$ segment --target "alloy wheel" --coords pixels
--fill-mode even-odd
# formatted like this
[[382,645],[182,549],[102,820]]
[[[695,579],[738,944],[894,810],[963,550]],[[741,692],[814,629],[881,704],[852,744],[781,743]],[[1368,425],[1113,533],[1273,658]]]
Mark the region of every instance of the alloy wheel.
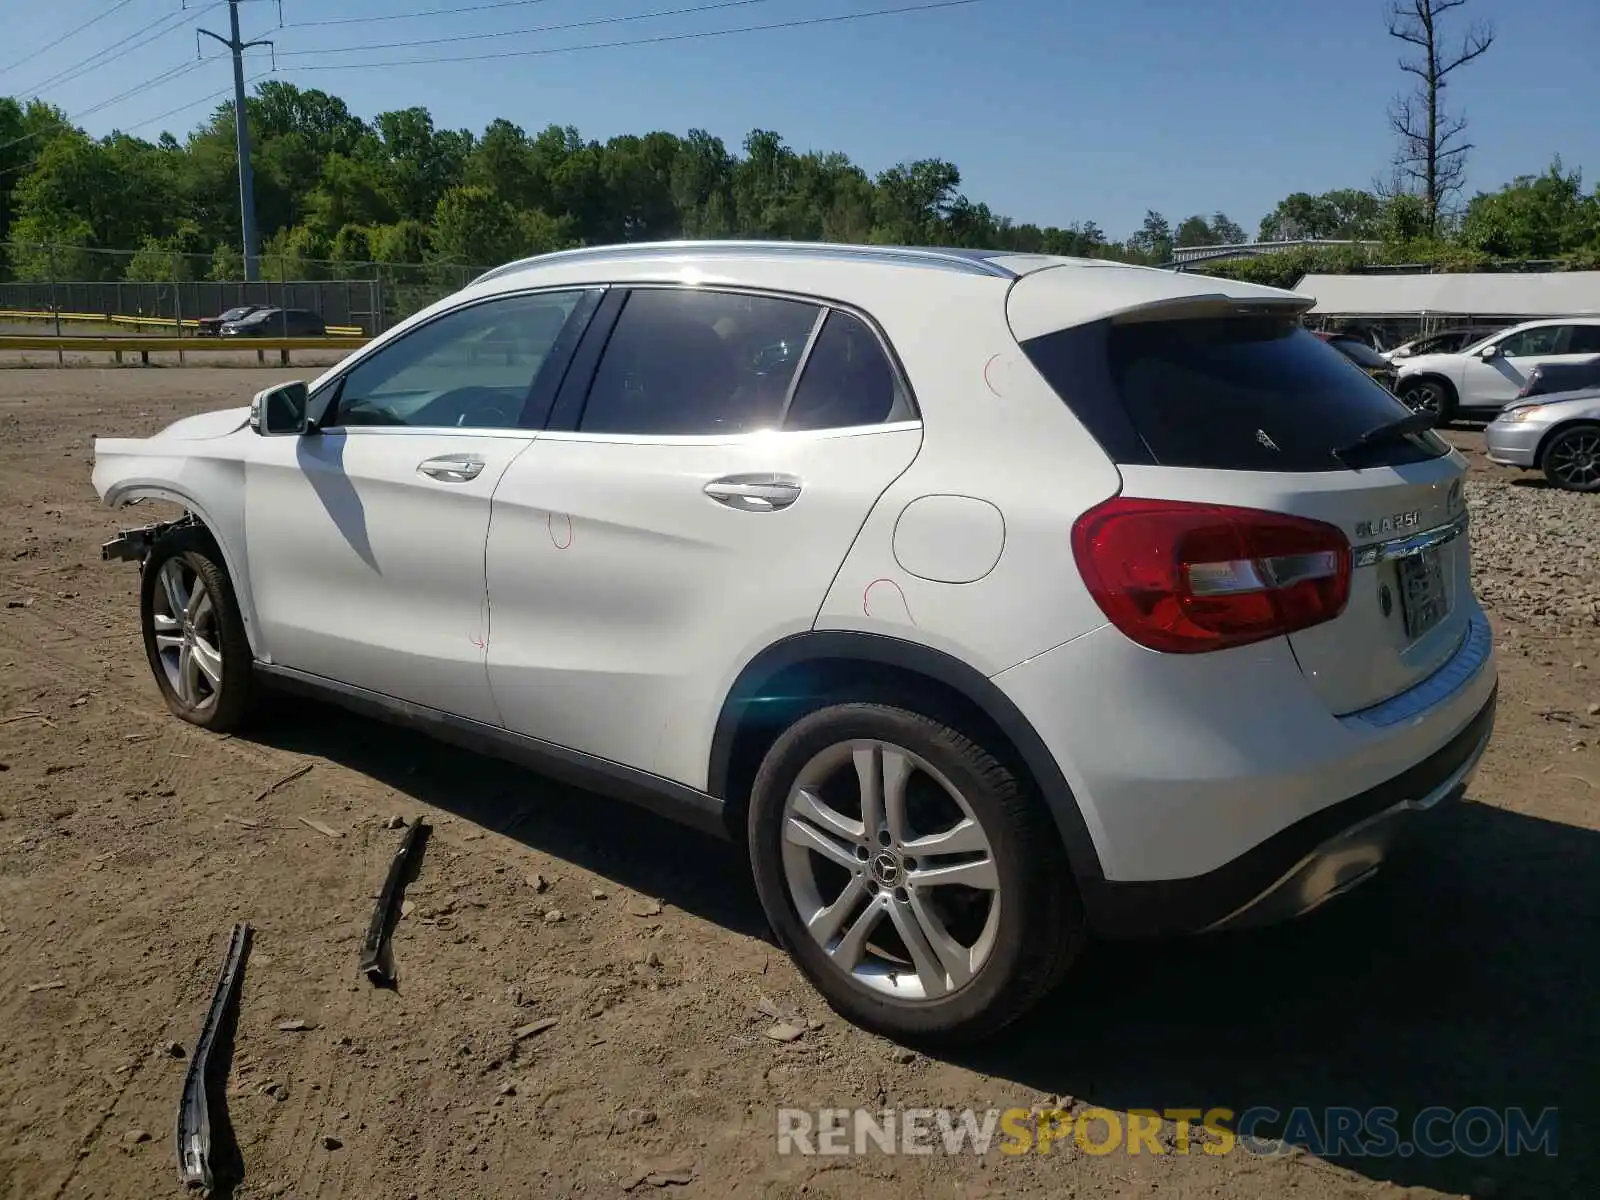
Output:
[[1578,429],[1567,433],[1551,444],[1547,455],[1546,470],[1560,486],[1576,491],[1594,490],[1600,483],[1600,429]]
[[222,686],[223,666],[219,609],[207,585],[182,556],[167,559],[159,569],[151,607],[155,647],[169,687],[182,704],[196,712],[215,706]]
[[977,974],[994,950],[1002,900],[999,873],[988,836],[961,791],[918,754],[884,741],[856,739],[830,746],[813,757],[799,772],[784,804],[782,858],[785,881],[801,922],[836,969],[870,991],[909,1001],[940,999],[961,988]]

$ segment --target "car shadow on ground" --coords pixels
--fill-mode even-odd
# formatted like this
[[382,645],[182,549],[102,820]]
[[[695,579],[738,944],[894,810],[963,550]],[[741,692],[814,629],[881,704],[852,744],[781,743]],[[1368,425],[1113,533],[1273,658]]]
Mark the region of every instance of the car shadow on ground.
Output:
[[[949,1061],[1041,1091],[1112,1109],[1275,1109],[1281,1117],[1256,1123],[1254,1135],[1300,1144],[1370,1179],[1464,1194],[1492,1180],[1501,1196],[1600,1196],[1593,1106],[1600,1088],[1600,834],[1467,801],[1437,814],[1430,837],[1403,853],[1371,882],[1306,919],[1268,930],[1171,941],[1092,945],[1055,997],[990,1043],[945,1056]],[[616,800],[554,783],[535,773],[392,728],[329,706],[305,702],[301,720],[276,722],[251,736],[266,744],[339,762],[412,797],[734,931],[771,940],[737,848]],[[1558,1109],[1556,1153],[1360,1156],[1313,1145],[1287,1122],[1294,1109],[1323,1110],[1393,1108],[1399,1140],[1408,1140],[1418,1114],[1432,1107],[1522,1109],[1532,1124],[1545,1109]],[[1449,1119],[1425,1130],[1435,1139],[1450,1135]]]
[[331,705],[295,699],[297,718],[272,720],[249,732],[250,739],[288,751],[324,758],[357,771],[415,799],[606,878],[620,886],[651,896],[736,932],[766,939],[769,933],[737,847],[627,803],[560,783],[519,766],[458,748],[417,733],[406,732]]
[[[1501,1196],[1600,1196],[1594,1105],[1600,1089],[1600,833],[1468,802],[1438,813],[1428,840],[1411,846],[1367,885],[1301,921],[1267,930],[1158,943],[1094,945],[1061,993],[995,1043],[964,1059],[970,1067],[1117,1110],[1186,1108],[1275,1109],[1281,1117],[1261,1120],[1258,1136],[1284,1138],[1374,1180],[1480,1195],[1490,1179]],[[1408,1142],[1418,1114],[1431,1107],[1523,1109],[1532,1123],[1545,1108],[1558,1108],[1556,1154],[1365,1157],[1315,1146],[1288,1123],[1292,1109],[1310,1109],[1326,1137],[1322,1114],[1327,1108],[1395,1108],[1398,1141]],[[1435,1140],[1450,1134],[1447,1118],[1423,1131]],[[1465,1132],[1469,1140],[1486,1136],[1482,1123]]]

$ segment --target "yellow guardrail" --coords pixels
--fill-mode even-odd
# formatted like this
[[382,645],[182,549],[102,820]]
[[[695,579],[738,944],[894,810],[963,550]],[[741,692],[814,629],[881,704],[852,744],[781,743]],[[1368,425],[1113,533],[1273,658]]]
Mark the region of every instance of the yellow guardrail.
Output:
[[365,345],[369,339],[364,336],[346,336],[275,338],[238,337],[226,338],[164,337],[146,336],[0,335],[0,350],[55,350],[60,354],[66,351],[97,351],[114,354],[116,362],[122,363],[124,353],[138,353],[143,364],[148,364],[150,353],[176,351],[182,364],[186,352],[213,352],[256,351],[258,360],[264,363],[267,352],[278,351],[281,365],[289,365],[291,351],[334,350],[353,350]]
[[[180,321],[171,318],[139,316],[122,314],[53,312],[46,310],[0,309],[0,319],[41,320],[81,321],[131,325],[137,327],[158,327],[171,328],[175,326],[197,329],[201,326],[199,320],[186,318]],[[327,334],[331,336],[363,336],[363,329],[355,326],[326,326]]]

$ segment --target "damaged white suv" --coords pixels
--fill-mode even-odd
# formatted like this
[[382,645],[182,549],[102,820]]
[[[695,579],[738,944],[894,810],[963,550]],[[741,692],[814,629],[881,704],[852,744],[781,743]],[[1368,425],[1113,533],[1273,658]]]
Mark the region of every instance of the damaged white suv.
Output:
[[747,844],[761,901],[782,943],[839,1012],[901,1038],[984,1036],[1020,1015],[1061,977],[1086,937],[1221,929],[1300,914],[1370,875],[1406,817],[1461,793],[1492,732],[1497,676],[1488,624],[1470,589],[1463,461],[1393,397],[1299,325],[1309,299],[1274,290],[1158,270],[1034,255],[791,244],[685,243],[575,250],[505,265],[388,332],[315,381],[265,390],[250,408],[190,417],[147,439],[99,439],[93,484],[111,506],[150,496],[183,505],[185,519],[121,535],[105,554],[142,562],[141,623],[155,681],[175,714],[211,730],[235,727],[263,686],[319,695],[613,793]]

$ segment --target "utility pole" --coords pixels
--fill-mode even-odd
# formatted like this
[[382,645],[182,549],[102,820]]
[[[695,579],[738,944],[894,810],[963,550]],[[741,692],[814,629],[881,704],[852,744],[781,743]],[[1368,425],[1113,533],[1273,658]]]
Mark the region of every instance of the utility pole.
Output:
[[249,131],[246,116],[246,98],[242,55],[244,50],[256,46],[273,46],[271,40],[263,39],[246,42],[241,41],[238,11],[240,0],[229,0],[231,37],[226,39],[208,30],[198,30],[196,34],[211,37],[230,50],[233,62],[236,138],[245,278],[247,282],[259,280],[259,266]]

